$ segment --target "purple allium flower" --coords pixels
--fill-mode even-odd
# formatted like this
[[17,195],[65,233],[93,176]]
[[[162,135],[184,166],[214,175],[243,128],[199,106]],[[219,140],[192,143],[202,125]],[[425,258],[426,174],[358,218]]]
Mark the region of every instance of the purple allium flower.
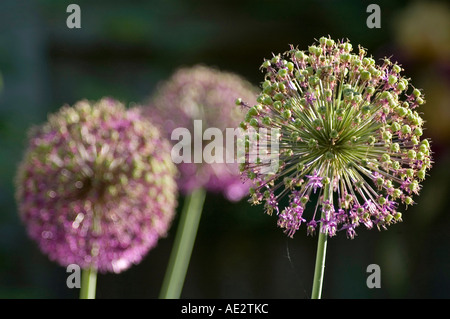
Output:
[[[227,72],[201,65],[197,65],[192,67],[179,69],[166,81],[160,84],[150,100],[147,109],[148,114],[158,123],[159,122],[169,139],[172,139],[172,134],[176,128],[187,128],[192,136],[187,147],[192,147],[192,155],[189,161],[182,161],[178,166],[180,173],[178,184],[181,191],[186,194],[198,188],[203,187],[212,192],[221,193],[229,200],[236,201],[247,195],[249,186],[241,180],[239,168],[234,157],[226,159],[226,152],[230,151],[226,144],[229,140],[226,130],[235,130],[239,133],[238,127],[242,117],[245,113],[242,107],[236,106],[235,100],[240,97],[252,103],[256,103],[257,89],[241,77],[233,73]],[[205,131],[212,128],[220,130],[223,137],[223,156],[211,163],[206,163],[203,158],[195,162],[194,147],[196,137],[202,139],[203,149],[210,142],[202,137]],[[199,130],[201,137],[195,136],[194,122],[199,120],[201,126]],[[236,155],[236,150],[232,150]]]
[[27,151],[19,168],[17,178],[17,197],[21,217],[31,238],[37,242],[41,250],[53,260],[64,266],[74,263],[83,268],[95,267],[100,272],[120,272],[141,261],[148,251],[156,245],[158,238],[165,235],[172,221],[176,206],[177,186],[175,181],[176,169],[171,160],[169,142],[161,137],[158,129],[135,108],[127,110],[122,104],[112,99],[105,98],[95,103],[80,101],[72,107],[66,106],[49,116],[47,123],[32,130]]
[[[279,159],[277,169],[268,175],[268,162],[247,160],[241,167],[243,174],[253,181],[250,201],[255,204],[265,201],[265,208],[270,215],[282,198],[289,194],[289,206],[280,210],[278,223],[291,238],[302,222],[306,222],[307,234],[313,234],[320,222],[320,231],[332,236],[339,230],[346,230],[350,239],[355,236],[355,228],[361,224],[370,229],[373,225],[383,228],[401,220],[402,215],[397,209],[399,202],[408,205],[413,204],[412,194],[419,194],[420,183],[425,177],[432,164],[429,141],[422,138],[424,122],[416,109],[425,102],[421,91],[411,86],[408,79],[401,75],[402,67],[386,58],[378,66],[361,46],[358,53],[352,53],[352,44],[348,41],[336,42],[330,38],[323,37],[305,52],[293,47],[283,55],[278,54],[263,63],[262,68],[266,73],[258,103],[250,108],[241,127],[251,135],[250,131],[278,129],[277,141],[279,146],[271,150],[270,157]],[[305,209],[311,197],[318,189],[318,201],[312,214]]]

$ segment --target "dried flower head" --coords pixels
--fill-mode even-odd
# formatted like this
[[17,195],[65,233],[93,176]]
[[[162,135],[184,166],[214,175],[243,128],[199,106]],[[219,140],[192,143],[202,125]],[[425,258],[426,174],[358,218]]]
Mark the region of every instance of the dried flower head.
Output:
[[[323,37],[305,52],[293,47],[283,55],[277,55],[261,64],[266,73],[258,103],[250,108],[241,127],[247,130],[277,128],[279,132],[279,146],[268,155],[279,159],[278,170],[270,174],[264,174],[264,168],[269,164],[260,161],[243,163],[240,168],[254,183],[251,193],[251,202],[255,204],[264,202],[267,213],[277,212],[279,224],[291,238],[302,223],[306,223],[307,234],[312,234],[320,223],[320,231],[332,236],[339,230],[345,230],[350,239],[355,236],[355,228],[362,224],[370,229],[375,225],[379,228],[401,221],[402,214],[398,210],[398,204],[413,205],[413,194],[418,194],[421,187],[420,183],[425,177],[432,163],[429,141],[421,138],[423,133],[423,121],[416,109],[425,102],[422,92],[411,86],[408,79],[401,75],[402,67],[386,58],[378,66],[373,58],[366,56],[366,50],[359,46],[359,53],[352,53],[352,44],[348,41],[336,42],[330,38]],[[305,210],[315,193],[318,200],[311,217]],[[290,203],[283,209],[279,209],[279,202],[287,195]]]
[[36,241],[43,252],[63,266],[74,263],[83,268],[95,267],[100,272],[120,272],[139,262],[150,249],[155,246],[159,237],[166,234],[174,215],[177,189],[175,180],[176,168],[171,160],[169,142],[160,137],[160,133],[136,108],[127,110],[122,104],[114,100],[105,98],[95,103],[80,101],[72,107],[66,106],[48,117],[48,122],[31,130],[28,149],[19,168],[17,178],[17,198],[21,217],[31,238]]
[[[236,74],[201,65],[178,69],[168,80],[161,83],[149,102],[147,109],[149,116],[162,126],[169,139],[173,139],[172,133],[179,128],[185,128],[191,133],[191,137],[187,142],[192,151],[188,161],[182,161],[178,166],[180,173],[178,182],[181,192],[188,193],[199,187],[203,187],[212,192],[223,193],[226,198],[232,201],[237,201],[248,194],[248,185],[243,184],[240,178],[239,168],[234,157],[230,162],[226,157],[227,148],[226,143],[228,137],[225,129],[235,129],[239,124],[244,113],[241,107],[235,106],[235,99],[240,96],[250,102],[256,103],[257,89],[244,79]],[[207,130],[219,130],[223,140],[219,143],[224,149],[223,156],[219,156],[218,160],[210,162],[205,161],[201,153],[215,138],[206,134]],[[204,145],[199,149],[195,149],[196,142]],[[177,139],[172,141],[177,144]]]

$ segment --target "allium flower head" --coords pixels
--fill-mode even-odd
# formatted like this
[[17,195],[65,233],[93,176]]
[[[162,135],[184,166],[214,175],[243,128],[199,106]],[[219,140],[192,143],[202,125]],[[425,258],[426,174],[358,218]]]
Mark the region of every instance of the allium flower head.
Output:
[[[149,102],[148,113],[162,128],[170,140],[175,129],[180,128],[187,128],[193,137],[189,141],[192,153],[188,161],[182,161],[178,166],[180,172],[179,183],[180,191],[188,193],[199,187],[204,187],[209,191],[221,193],[230,200],[236,201],[248,194],[248,186],[242,183],[238,166],[235,159],[227,160],[226,129],[236,129],[245,113],[242,108],[235,105],[236,98],[241,97],[250,102],[256,103],[257,89],[244,79],[236,74],[201,65],[178,69],[168,80],[161,83]],[[194,144],[199,142],[198,139],[203,139],[203,149],[209,143],[208,139],[214,140],[214,137],[206,136],[207,130],[216,130],[220,130],[223,137],[223,155],[218,160],[209,163],[202,158],[202,154],[195,154]],[[194,136],[197,132],[202,136]],[[196,121],[197,128],[193,127]]]
[[[345,230],[350,239],[354,237],[356,228],[362,224],[368,228],[375,226],[382,228],[402,220],[399,204],[411,205],[432,163],[429,141],[421,138],[423,133],[423,121],[416,108],[425,102],[420,90],[412,87],[408,79],[401,74],[403,68],[386,58],[378,66],[373,58],[366,56],[366,50],[361,47],[355,54],[349,41],[336,42],[330,38],[323,37],[305,52],[293,47],[283,55],[275,55],[261,65],[266,74],[256,106],[250,107],[241,127],[248,131],[255,130],[277,128],[279,147],[268,151],[270,156],[278,158],[279,164],[276,171],[269,174],[264,173],[267,162],[247,160],[240,168],[254,183],[250,201],[255,204],[265,202],[266,211],[270,214],[276,210],[279,224],[291,238],[304,222],[309,235],[321,225],[320,231],[332,236],[339,230]],[[314,196],[318,196],[317,203],[309,215],[306,208]],[[283,209],[279,208],[280,199],[287,197],[290,203]]]
[[19,168],[17,178],[17,197],[21,217],[31,238],[36,241],[43,252],[63,266],[74,263],[83,268],[93,267],[102,272],[120,272],[139,262],[148,251],[155,246],[159,237],[165,235],[173,218],[176,202],[177,187],[175,180],[176,168],[171,160],[169,142],[160,137],[160,133],[141,113],[137,108],[127,110],[122,104],[114,100],[105,98],[96,103],[81,100],[72,107],[66,106],[49,116],[47,123],[32,130],[27,151]]

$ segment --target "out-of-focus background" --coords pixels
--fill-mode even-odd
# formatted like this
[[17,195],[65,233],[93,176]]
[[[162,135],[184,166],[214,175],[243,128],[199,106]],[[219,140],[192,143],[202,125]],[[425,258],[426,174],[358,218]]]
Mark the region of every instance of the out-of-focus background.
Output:
[[[201,63],[240,74],[256,85],[264,79],[259,67],[265,58],[288,49],[291,43],[304,49],[324,34],[336,39],[348,38],[355,47],[361,43],[377,60],[390,55],[404,67],[414,86],[424,90],[427,103],[421,109],[427,122],[425,136],[432,138],[435,164],[425,182],[417,204],[404,212],[402,222],[385,231],[359,229],[357,238],[349,241],[343,232],[329,240],[323,298],[450,298],[450,213],[447,201],[450,197],[450,6],[443,1],[300,1],[257,1],[253,0],[221,1],[152,0],[148,1],[30,0],[2,0],[0,4],[0,256],[0,298],[78,298],[78,290],[66,288],[66,270],[47,259],[27,236],[17,214],[13,181],[17,165],[23,155],[28,127],[45,122],[48,113],[84,98],[95,100],[105,96],[114,97],[126,103],[141,103],[154,91],[156,83],[167,78],[179,67]],[[304,228],[290,240],[276,225],[276,217],[264,215],[262,206],[251,207],[245,199],[238,203],[229,203],[221,195],[208,194],[182,298],[309,298],[311,290],[317,237],[307,237]],[[172,245],[178,219],[175,220],[168,237],[160,241],[141,263],[118,275],[98,275],[97,298],[157,298]],[[81,7],[81,29],[70,29],[66,27],[67,7],[72,2]],[[369,29],[366,24],[367,6],[376,2],[381,8],[381,28]],[[366,267],[377,263],[381,270],[381,288],[368,289]],[[180,209],[184,200],[180,196]]]

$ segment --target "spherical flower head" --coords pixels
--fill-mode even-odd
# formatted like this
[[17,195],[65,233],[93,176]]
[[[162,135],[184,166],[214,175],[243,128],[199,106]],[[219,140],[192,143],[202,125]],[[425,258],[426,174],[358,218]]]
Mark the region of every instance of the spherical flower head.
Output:
[[77,263],[81,268],[95,267],[99,272],[120,272],[139,262],[167,231],[173,218],[176,205],[177,186],[175,181],[176,169],[171,160],[169,142],[160,136],[158,129],[135,108],[127,110],[124,105],[112,99],[105,98],[95,103],[80,101],[72,107],[64,106],[57,113],[50,115],[46,123],[31,130],[28,148],[17,174],[17,198],[21,218],[26,226],[29,236],[38,243],[41,250],[53,260],[64,266]]
[[[306,52],[293,47],[283,55],[278,54],[263,63],[262,68],[266,73],[257,105],[250,107],[241,127],[247,131],[247,138],[252,130],[258,132],[265,130],[269,139],[275,141],[264,155],[272,160],[249,160],[251,145],[247,144],[245,163],[241,164],[242,173],[253,181],[250,201],[255,204],[265,202],[266,211],[270,214],[275,211],[278,215],[278,224],[291,237],[304,223],[308,234],[313,234],[321,224],[319,231],[334,236],[338,230],[345,230],[349,238],[353,238],[359,225],[384,228],[403,219],[398,204],[410,205],[414,203],[412,196],[417,195],[432,163],[429,139],[422,139],[424,122],[416,109],[426,102],[421,91],[411,86],[408,79],[402,76],[402,67],[386,58],[378,66],[373,58],[366,56],[366,50],[359,46],[359,53],[354,53],[350,41],[336,41],[323,36],[319,42],[310,46]],[[314,196],[318,199],[310,217],[306,209]],[[285,209],[278,208],[280,200],[287,196],[290,201]],[[259,147],[262,138],[253,140]],[[273,166],[273,158],[277,160],[277,165]]]
[[[160,83],[155,93],[151,98],[147,110],[150,117],[159,124],[174,144],[179,143],[173,133],[176,129],[185,128],[190,132],[189,141],[180,141],[186,143],[192,150],[189,160],[180,162],[178,166],[180,173],[178,183],[181,191],[186,194],[198,188],[203,187],[209,191],[224,194],[226,198],[232,201],[237,201],[248,194],[248,185],[242,182],[238,165],[235,158],[236,150],[227,147],[227,143],[233,144],[235,137],[228,133],[239,133],[238,126],[245,111],[234,103],[239,96],[250,102],[256,103],[257,89],[242,77],[236,74],[201,65],[197,65],[192,67],[180,68],[166,81]],[[220,156],[215,149],[217,157],[210,161],[206,159],[208,144],[213,142],[223,148]],[[223,140],[219,142],[214,134],[218,129]],[[200,150],[205,154],[197,154],[196,143],[202,143]],[[211,137],[208,132],[212,132]]]

